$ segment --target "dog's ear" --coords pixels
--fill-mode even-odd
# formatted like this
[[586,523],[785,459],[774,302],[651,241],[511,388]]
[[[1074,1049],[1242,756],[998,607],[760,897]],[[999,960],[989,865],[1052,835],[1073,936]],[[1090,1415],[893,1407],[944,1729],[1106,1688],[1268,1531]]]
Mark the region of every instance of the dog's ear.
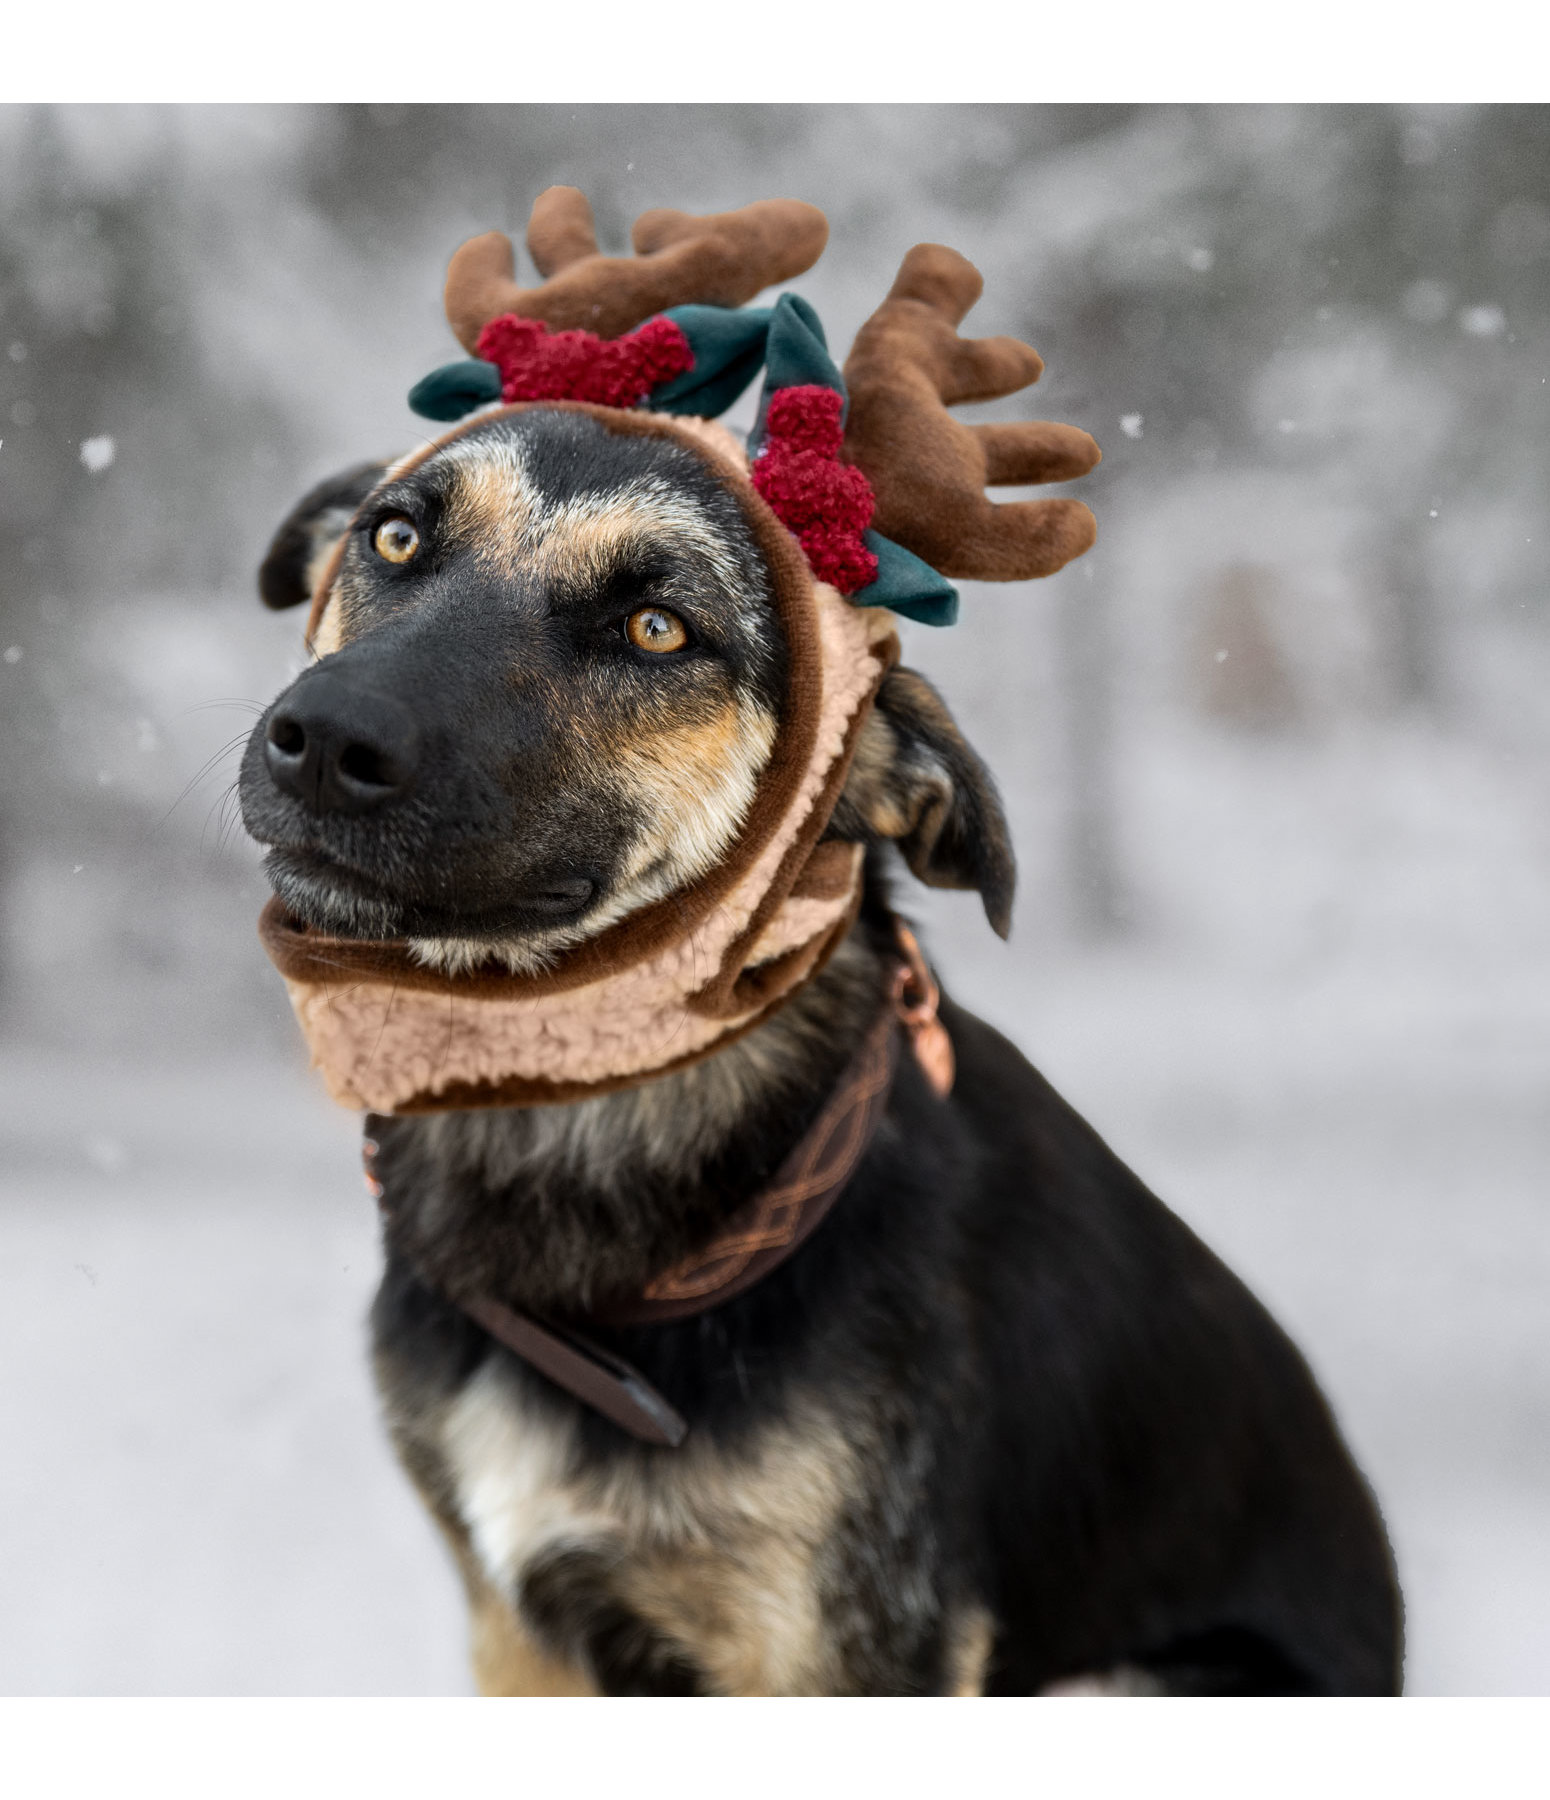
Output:
[[1016,870],[1004,813],[994,782],[933,687],[915,671],[897,666],[886,676],[862,734],[832,826],[838,835],[896,840],[909,869],[927,885],[978,890],[992,928],[1004,939],[1009,933]]
[[348,526],[360,504],[381,479],[389,464],[369,461],[320,482],[300,500],[272,538],[259,571],[258,582],[262,602],[271,609],[285,609],[308,601],[326,558]]

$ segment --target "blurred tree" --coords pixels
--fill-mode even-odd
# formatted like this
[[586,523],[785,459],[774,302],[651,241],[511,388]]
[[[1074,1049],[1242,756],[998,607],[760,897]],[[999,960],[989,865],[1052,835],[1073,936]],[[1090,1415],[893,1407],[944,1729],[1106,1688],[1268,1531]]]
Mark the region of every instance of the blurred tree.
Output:
[[1205,711],[1223,722],[1245,729],[1263,731],[1286,725],[1296,717],[1296,695],[1290,674],[1269,622],[1267,604],[1276,584],[1274,572],[1261,566],[1237,563],[1224,567],[1206,593],[1191,666],[1194,688]]
[[[0,196],[0,443],[0,635],[7,661],[1,669],[0,766],[19,773],[0,791],[0,858],[14,872],[41,831],[57,828],[61,816],[91,811],[99,829],[113,836],[115,809],[71,779],[72,758],[60,748],[95,698],[70,653],[69,621],[102,570],[102,490],[125,437],[134,397],[175,391],[179,374],[171,334],[151,325],[159,309],[176,301],[168,271],[157,265],[155,216],[165,196],[166,154],[154,157],[145,182],[128,192],[103,196],[80,179],[58,114],[35,106],[11,121],[10,176]],[[132,529],[114,543],[116,569],[130,587],[155,577],[148,549],[154,534]]]
[[[193,328],[199,304],[196,217],[190,198],[201,183],[175,108],[144,113],[129,170],[113,157],[86,159],[70,126],[81,117],[42,106],[14,109],[6,122],[8,179],[0,194],[0,650],[0,766],[20,773],[0,790],[0,875],[19,871],[40,846],[69,838],[91,841],[105,857],[144,861],[156,807],[127,794],[115,777],[112,741],[133,727],[114,676],[84,660],[80,625],[107,599],[196,588],[215,580],[223,565],[218,486],[265,417],[262,401],[245,412],[210,403]],[[0,980],[9,937],[0,939]]]
[[1077,936],[1099,941],[1121,934],[1131,923],[1129,881],[1124,869],[1116,766],[1117,742],[1114,611],[1106,580],[1085,568],[1067,578],[1058,591],[1055,624],[1065,756],[1064,856],[1069,924]]

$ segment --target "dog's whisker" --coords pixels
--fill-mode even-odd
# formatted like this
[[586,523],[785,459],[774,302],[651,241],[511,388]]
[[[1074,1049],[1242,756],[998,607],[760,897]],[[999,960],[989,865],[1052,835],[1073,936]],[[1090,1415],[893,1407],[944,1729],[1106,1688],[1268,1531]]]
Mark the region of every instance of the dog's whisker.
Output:
[[196,772],[187,782],[171,805],[151,829],[151,836],[164,827],[177,809],[220,762],[247,743],[249,734],[245,732],[236,736],[207,757]]
[[261,703],[243,698],[229,698],[204,701],[178,711],[174,716],[180,718],[189,717],[205,711],[224,709],[241,709],[249,712],[256,717],[261,716],[266,709]]
[[206,852],[206,840],[212,818],[216,820],[216,837],[215,854],[218,859],[221,852],[221,837],[227,803],[235,793],[235,782],[218,794],[207,810],[200,829],[199,850],[202,857]]
[[239,780],[234,780],[223,795],[221,808],[223,819],[217,833],[217,855],[221,854],[234,841],[242,822],[238,792]]

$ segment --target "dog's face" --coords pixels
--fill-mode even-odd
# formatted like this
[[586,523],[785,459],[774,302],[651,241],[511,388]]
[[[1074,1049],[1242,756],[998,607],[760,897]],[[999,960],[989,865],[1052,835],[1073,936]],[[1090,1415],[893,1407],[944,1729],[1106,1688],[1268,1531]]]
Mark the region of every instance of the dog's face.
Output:
[[322,928],[347,935],[438,940],[443,960],[484,953],[492,943],[542,955],[692,881],[715,863],[738,832],[773,744],[785,684],[785,647],[763,567],[736,501],[691,449],[664,437],[614,435],[585,415],[536,410],[498,418],[452,442],[404,477],[375,487],[353,524],[317,647],[326,653],[265,714],[249,742],[240,784],[245,824],[268,849],[268,876],[290,910]]
[[[594,417],[539,408],[492,417],[393,481],[371,464],[312,491],[276,535],[259,582],[270,605],[297,604],[346,529],[337,585],[316,637],[320,657],[264,713],[247,744],[239,785],[245,827],[267,850],[266,873],[292,914],[340,936],[411,939],[426,957],[453,969],[495,954],[524,969],[705,874],[735,840],[774,745],[785,693],[787,650],[765,567],[738,502],[695,450],[667,436],[612,434]],[[979,886],[999,930],[1010,897],[1011,861],[990,780],[921,679],[896,670],[883,691],[833,828],[841,835],[899,837],[915,873],[944,884]]]

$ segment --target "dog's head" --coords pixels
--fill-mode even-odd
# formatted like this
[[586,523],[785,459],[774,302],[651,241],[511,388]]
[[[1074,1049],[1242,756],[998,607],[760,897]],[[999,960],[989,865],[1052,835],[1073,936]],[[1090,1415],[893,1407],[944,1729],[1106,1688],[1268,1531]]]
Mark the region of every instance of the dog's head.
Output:
[[[525,967],[704,876],[736,839],[788,709],[789,651],[769,572],[744,511],[710,462],[676,434],[614,432],[589,413],[537,407],[491,417],[398,476],[371,464],[314,488],[277,532],[260,576],[269,605],[302,604],[331,556],[338,573],[313,641],[320,657],[265,712],[247,744],[240,786],[244,823],[264,846],[271,884],[292,913],[332,935],[408,939],[451,968],[495,954]],[[1003,817],[990,778],[924,680],[895,669],[866,724],[831,832],[850,838],[896,838],[922,880],[980,889],[996,927],[1004,931],[1014,872]]]
[[[973,266],[942,246],[917,246],[839,374],[812,310],[790,296],[766,313],[729,310],[812,263],[828,229],[815,209],[778,200],[703,219],[658,211],[635,223],[635,258],[601,256],[582,195],[552,188],[535,205],[527,242],[546,284],[516,287],[510,242],[496,232],[463,246],[448,273],[447,315],[476,360],[437,371],[411,397],[428,416],[452,418],[493,397],[512,402],[396,465],[366,465],[314,488],[274,537],[259,582],[271,607],[314,601],[310,640],[318,659],[263,715],[248,744],[239,785],[243,816],[288,911],[327,935],[412,940],[421,956],[453,970],[494,956],[523,971],[645,909],[669,907],[724,860],[771,788],[779,790],[824,683],[795,623],[814,603],[813,571],[862,605],[952,607],[942,575],[1002,580],[1052,572],[1093,541],[1092,515],[1068,499],[991,506],[985,485],[1070,479],[1098,460],[1090,437],[1065,425],[957,425],[946,406],[1014,391],[1039,375],[1040,358],[1011,339],[961,340],[955,326],[981,290]],[[894,841],[924,882],[979,889],[996,930],[1007,931],[1014,874],[1003,815],[990,778],[934,691],[917,674],[893,669],[863,717],[843,792],[823,791],[831,838]],[[725,407],[762,360],[768,372],[756,469],[719,427],[632,410],[638,399],[681,413]]]

